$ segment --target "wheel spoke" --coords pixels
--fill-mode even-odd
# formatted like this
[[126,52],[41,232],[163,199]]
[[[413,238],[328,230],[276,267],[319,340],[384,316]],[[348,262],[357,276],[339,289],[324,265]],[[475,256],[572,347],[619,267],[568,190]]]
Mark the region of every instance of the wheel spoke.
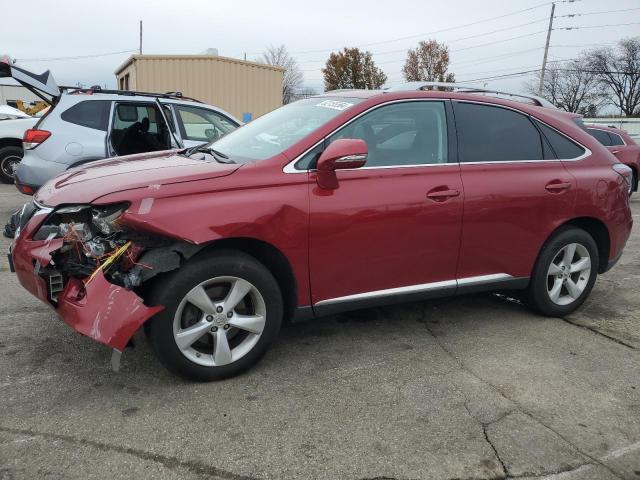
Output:
[[215,313],[215,306],[210,298],[202,286],[198,286],[192,290],[188,293],[186,298],[188,302],[194,305],[200,309],[203,313],[211,314]]
[[569,294],[574,300],[578,298],[582,292],[582,290],[575,284],[571,278],[567,278],[565,281],[565,285]]
[[248,316],[235,314],[228,322],[232,326],[255,334],[259,334],[263,331],[265,324],[265,318],[260,315],[250,315]]
[[219,331],[213,334],[214,340],[215,345],[213,355],[214,361],[216,366],[225,365],[232,362],[232,356],[226,333],[224,330],[217,330]]
[[224,301],[224,310],[227,312],[232,311],[250,291],[252,287],[250,283],[246,281],[241,279],[237,279],[232,285],[230,290],[227,296]]
[[184,350],[188,348],[205,334],[210,328],[210,323],[204,320],[186,329],[179,331],[175,336],[177,346],[182,350]]
[[577,244],[573,243],[566,245],[563,259],[563,263],[566,268],[569,269],[573,260],[575,253],[577,245]]
[[572,264],[571,265],[570,272],[573,273],[580,272],[589,269],[591,266],[591,262],[589,257],[583,257],[578,261]]
[[561,279],[555,279],[554,282],[553,286],[549,292],[549,295],[552,301],[557,302],[560,296],[561,288],[562,290],[563,280]]
[[562,271],[560,267],[556,264],[552,262],[549,267],[548,271],[548,275],[554,275],[554,276],[562,274]]

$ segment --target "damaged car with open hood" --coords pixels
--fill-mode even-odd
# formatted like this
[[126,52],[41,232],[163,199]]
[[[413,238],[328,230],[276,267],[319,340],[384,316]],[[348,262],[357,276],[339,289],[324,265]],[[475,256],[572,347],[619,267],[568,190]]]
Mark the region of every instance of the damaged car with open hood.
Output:
[[185,149],[106,159],[68,170],[44,184],[22,211],[8,258],[22,286],[55,310],[71,328],[111,348],[114,368],[136,331],[143,329],[159,359],[171,372],[205,381],[235,375],[257,362],[277,335],[282,323],[393,303],[483,291],[510,290],[528,306],[545,315],[564,316],[578,308],[588,296],[598,275],[606,272],[619,260],[633,225],[628,198],[632,172],[564,113],[535,98],[448,84],[446,91],[423,89],[444,86],[425,82],[382,91],[339,91],[293,102],[257,119],[214,142]]

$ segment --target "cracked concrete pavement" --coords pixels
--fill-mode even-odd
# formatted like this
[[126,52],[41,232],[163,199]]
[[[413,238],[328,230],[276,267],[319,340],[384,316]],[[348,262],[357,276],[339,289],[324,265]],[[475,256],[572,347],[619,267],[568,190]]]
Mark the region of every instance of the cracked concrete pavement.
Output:
[[[120,374],[109,370],[109,350],[71,331],[48,309],[21,289],[4,260],[0,261],[1,294],[0,333],[0,479],[44,478],[281,479],[486,479],[516,478],[570,480],[581,479],[640,479],[640,341],[638,281],[640,277],[640,238],[636,230],[618,267],[598,280],[590,300],[581,310],[564,319],[543,318],[504,298],[486,294],[374,309],[287,327],[262,362],[243,376],[214,384],[187,383],[167,373],[153,356],[141,334],[134,349],[125,351]],[[0,222],[27,199],[5,185],[0,186]],[[638,222],[640,198],[631,202]],[[0,248],[6,249],[9,241],[2,239]]]

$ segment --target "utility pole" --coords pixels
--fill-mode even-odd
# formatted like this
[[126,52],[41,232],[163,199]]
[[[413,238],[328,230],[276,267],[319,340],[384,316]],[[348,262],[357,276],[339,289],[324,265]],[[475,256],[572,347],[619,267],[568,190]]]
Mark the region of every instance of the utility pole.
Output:
[[[143,33],[142,20],[140,20],[139,23],[139,54],[142,55],[142,37]],[[545,57],[546,59],[546,56]]]
[[538,95],[541,96],[543,95],[544,84],[544,80],[546,69],[548,53],[554,17],[555,7],[555,3],[552,3],[551,11],[547,36],[546,41],[542,66],[540,77],[540,81],[538,91]]

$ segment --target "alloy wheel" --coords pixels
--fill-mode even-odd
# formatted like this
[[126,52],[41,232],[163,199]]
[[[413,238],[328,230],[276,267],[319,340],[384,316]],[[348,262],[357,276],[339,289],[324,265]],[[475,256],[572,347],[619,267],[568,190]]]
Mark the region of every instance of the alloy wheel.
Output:
[[586,288],[589,281],[591,270],[591,257],[586,247],[579,243],[571,243],[564,246],[554,257],[549,266],[547,273],[547,292],[551,301],[558,305],[569,305],[578,299],[582,294]]
[[194,363],[209,367],[216,367],[233,363],[251,351],[258,342],[265,326],[266,316],[266,308],[264,299],[256,287],[246,280],[237,277],[225,276],[212,278],[199,284],[188,292],[179,305],[174,316],[173,327],[174,340],[182,354]]

